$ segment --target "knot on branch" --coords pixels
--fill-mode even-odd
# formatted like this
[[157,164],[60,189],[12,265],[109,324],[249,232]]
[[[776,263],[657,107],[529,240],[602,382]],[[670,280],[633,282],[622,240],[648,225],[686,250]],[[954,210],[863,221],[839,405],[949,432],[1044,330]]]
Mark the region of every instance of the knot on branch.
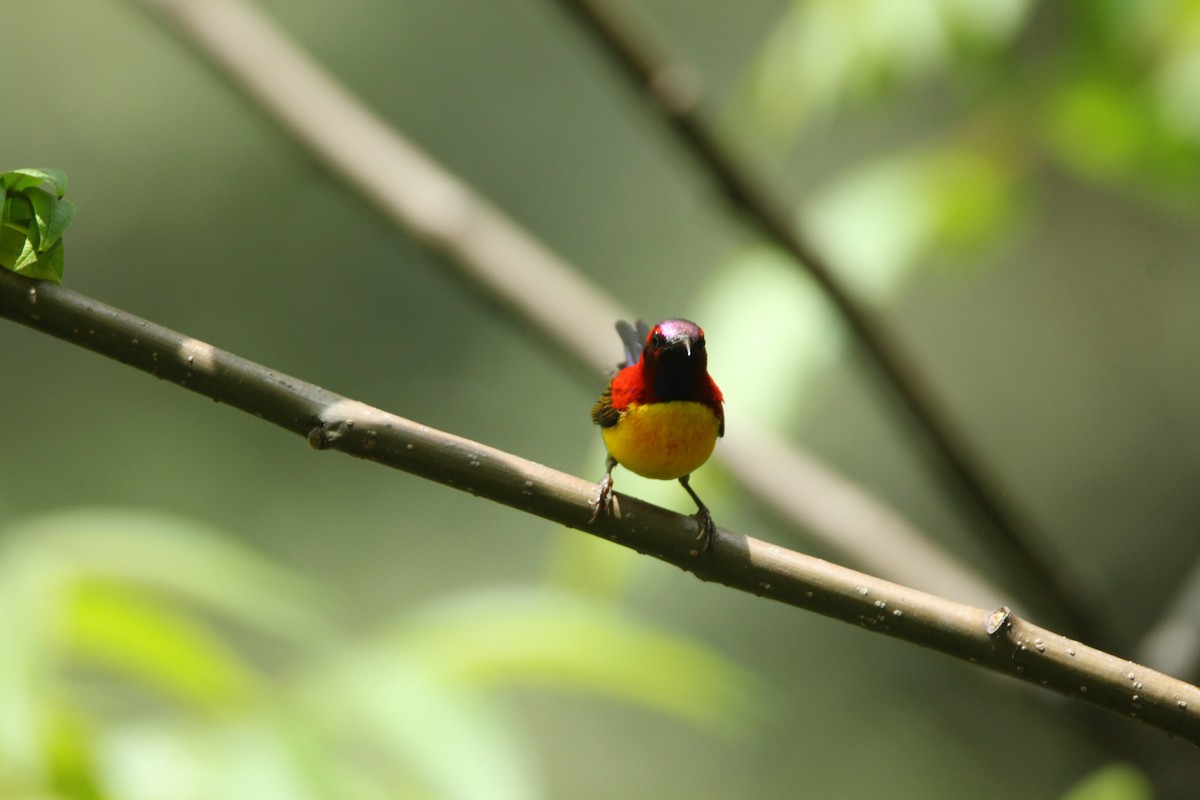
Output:
[[1011,623],[1010,619],[1012,614],[1011,609],[1007,606],[1002,606],[990,613],[985,621],[985,631],[990,636],[995,636]]
[[331,435],[324,422],[319,421],[318,424],[311,428],[306,436],[306,440],[311,448],[317,450],[323,450],[329,448],[331,441]]

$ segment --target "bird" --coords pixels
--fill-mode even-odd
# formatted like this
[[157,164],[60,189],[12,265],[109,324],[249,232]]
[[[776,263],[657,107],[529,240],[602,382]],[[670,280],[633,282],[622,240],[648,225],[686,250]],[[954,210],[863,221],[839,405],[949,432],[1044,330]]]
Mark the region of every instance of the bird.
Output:
[[600,427],[608,455],[591,522],[610,510],[613,499],[613,470],[618,464],[643,477],[664,480],[678,480],[697,505],[698,554],[706,553],[716,534],[711,512],[688,483],[691,474],[708,460],[725,428],[722,393],[708,373],[704,330],[687,319],[669,318],[652,327],[638,319],[636,326],[622,320],[615,325],[625,349],[625,359],[591,410],[592,421]]

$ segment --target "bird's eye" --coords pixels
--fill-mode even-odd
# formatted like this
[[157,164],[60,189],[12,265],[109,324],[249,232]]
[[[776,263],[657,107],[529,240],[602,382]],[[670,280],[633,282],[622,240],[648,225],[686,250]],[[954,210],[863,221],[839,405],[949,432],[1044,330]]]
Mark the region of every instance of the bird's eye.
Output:
[[665,346],[666,342],[665,336],[657,329],[652,333],[650,341],[651,347],[658,349]]

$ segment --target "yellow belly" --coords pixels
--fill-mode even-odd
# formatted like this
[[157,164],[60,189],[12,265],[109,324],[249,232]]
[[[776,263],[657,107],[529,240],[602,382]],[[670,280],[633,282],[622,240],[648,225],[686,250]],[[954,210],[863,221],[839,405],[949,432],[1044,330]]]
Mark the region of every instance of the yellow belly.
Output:
[[712,453],[718,436],[719,422],[712,410],[699,403],[687,401],[674,401],[652,404],[629,404],[617,425],[601,429],[608,453],[626,468],[644,477],[667,480],[679,478],[692,472],[706,462]]

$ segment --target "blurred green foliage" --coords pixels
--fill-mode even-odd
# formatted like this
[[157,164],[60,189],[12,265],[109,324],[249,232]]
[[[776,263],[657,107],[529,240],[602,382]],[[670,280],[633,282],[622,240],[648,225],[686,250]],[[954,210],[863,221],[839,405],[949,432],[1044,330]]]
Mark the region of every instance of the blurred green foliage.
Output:
[[963,0],[924,0],[908,4],[882,0],[790,0],[759,54],[749,80],[744,109],[751,115],[751,127],[779,141],[788,141],[813,115],[826,114],[850,101],[871,102],[919,80],[927,80],[940,72],[962,69],[973,61],[998,56],[1021,31],[1034,4],[1028,0],[997,0],[988,4]]
[[0,533],[0,738],[0,796],[8,798],[211,798],[379,797],[526,798],[543,794],[518,723],[506,709],[502,695],[513,687],[559,687],[636,703],[717,731],[745,728],[755,706],[743,671],[694,643],[638,621],[610,605],[559,589],[530,588],[471,593],[416,611],[385,632],[353,637],[338,632],[337,613],[318,589],[205,526],[160,512],[92,508],[61,512],[13,524]]
[[[0,352],[0,406],[6,410],[0,466],[0,618],[0,798],[785,797],[1147,797],[1191,796],[1194,753],[1147,734],[1157,759],[1126,768],[1070,714],[936,656],[707,586],[599,543],[363,465],[313,456],[264,426],[10,325]],[[1154,623],[1200,546],[1194,539],[1200,279],[1193,268],[1200,169],[1200,5],[1189,1],[892,0],[645,0],[647,14],[696,61],[726,107],[724,122],[803,201],[798,220],[860,294],[893,316],[982,450],[1085,578],[1112,596],[1102,615],[1131,645]],[[23,109],[0,133],[5,162],[62,164],[86,213],[72,229],[73,287],[349,395],[554,465],[598,476],[604,459],[586,413],[600,386],[582,385],[415,244],[366,213],[131,4],[12,0],[3,18],[14,30],[57,31],[54,59],[30,35],[7,38],[9,63],[39,65],[0,87],[3,107]],[[647,318],[681,314],[703,322],[735,437],[739,414],[752,415],[798,437],[977,565],[991,554],[947,509],[857,374],[837,321],[793,263],[745,233],[549,2],[349,4],[263,0],[260,5],[381,114]],[[0,256],[55,277],[71,207],[49,171],[0,235]],[[785,542],[795,533],[731,493],[711,466],[696,477],[721,524]],[[677,488],[623,478],[622,490],[688,508]],[[997,752],[1023,782],[996,780]]]
[[1117,763],[1105,767],[1083,779],[1062,796],[1060,800],[1152,800],[1154,794],[1149,782],[1139,771],[1127,764]]

